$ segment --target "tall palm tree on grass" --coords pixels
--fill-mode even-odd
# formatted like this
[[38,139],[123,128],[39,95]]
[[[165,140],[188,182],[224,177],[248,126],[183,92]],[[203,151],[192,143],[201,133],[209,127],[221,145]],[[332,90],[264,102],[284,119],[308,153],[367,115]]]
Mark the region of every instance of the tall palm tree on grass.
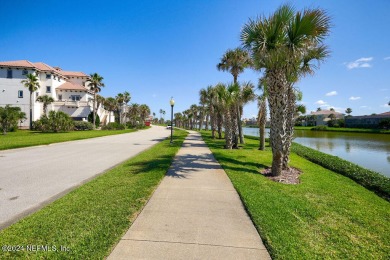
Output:
[[103,82],[103,77],[96,73],[92,73],[94,74],[90,74],[90,76],[88,80],[87,81],[88,85],[93,93],[94,94],[93,109],[93,125],[95,129],[96,125],[96,123],[95,125],[96,119],[96,113],[97,107],[96,109],[97,97],[97,93],[101,91],[101,88],[105,86]]
[[109,110],[109,122],[111,122],[111,116],[112,112],[113,112],[117,109],[118,105],[117,99],[116,99],[112,97],[109,97],[105,99],[104,103],[104,107],[108,112]]
[[30,73],[26,75],[26,79],[21,81],[22,84],[28,89],[30,94],[29,107],[30,112],[29,115],[29,121],[30,119],[29,125],[29,129],[32,130],[32,105],[33,101],[32,96],[33,98],[33,92],[37,91],[40,87],[38,79],[39,78],[35,75]]
[[250,20],[243,28],[241,34],[241,39],[244,46],[250,51],[255,69],[260,70],[264,69],[264,80],[267,86],[269,96],[268,97],[271,120],[271,129],[270,134],[273,157],[272,166],[272,175],[277,176],[282,174],[284,156],[288,153],[286,144],[289,140],[286,128],[287,121],[292,120],[294,111],[288,108],[292,106],[289,103],[295,102],[293,89],[294,84],[302,77],[308,74],[313,74],[316,67],[311,61],[321,61],[325,59],[329,53],[326,46],[323,43],[324,38],[329,34],[330,24],[330,19],[326,12],[320,9],[306,9],[302,12],[300,11],[296,12],[292,6],[287,4],[278,8],[275,13],[268,17],[262,17],[255,20]]

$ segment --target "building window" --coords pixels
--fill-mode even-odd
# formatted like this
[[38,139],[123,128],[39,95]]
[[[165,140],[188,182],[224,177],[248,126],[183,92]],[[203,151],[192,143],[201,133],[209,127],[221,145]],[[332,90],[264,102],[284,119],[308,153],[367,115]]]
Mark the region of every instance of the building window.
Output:
[[18,93],[18,98],[23,98],[23,90],[19,90]]
[[51,86],[46,86],[46,93],[51,93]]
[[28,74],[28,70],[24,69],[22,72],[22,75],[27,75]]
[[71,95],[71,100],[74,101],[80,101],[81,98],[80,95]]
[[46,74],[46,79],[50,79],[51,78],[51,74]]
[[8,69],[7,72],[7,78],[12,78],[13,77],[12,73],[12,69]]
[[53,79],[56,80],[56,76],[54,75],[53,74]]
[[59,101],[62,101],[62,94],[59,94],[58,97]]

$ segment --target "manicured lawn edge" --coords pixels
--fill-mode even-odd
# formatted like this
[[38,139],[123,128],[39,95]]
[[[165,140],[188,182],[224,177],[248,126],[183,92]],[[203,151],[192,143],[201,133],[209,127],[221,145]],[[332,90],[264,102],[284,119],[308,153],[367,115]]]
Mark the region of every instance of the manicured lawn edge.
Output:
[[[390,178],[371,170],[362,167],[353,163],[332,155],[327,154],[308,147],[302,145],[297,143],[293,143],[291,147],[291,151],[306,159],[323,167],[345,176],[348,177],[364,187],[375,192],[379,196],[389,201],[390,201]],[[258,140],[258,137],[244,135],[247,139]]]
[[263,168],[271,166],[272,160],[272,153],[270,147],[266,146],[266,151],[258,151],[258,138],[246,139],[246,144],[236,150],[229,150],[223,149],[224,140],[211,139],[210,133],[202,131],[202,136],[208,146],[231,180],[270,254],[273,259],[386,259],[390,253],[390,228],[388,224],[390,208],[389,202],[379,197],[374,193],[366,189],[349,178],[336,173],[309,161],[292,152],[290,165],[304,172],[300,177],[301,183],[297,185],[288,185],[271,181],[259,173]]
[[14,132],[10,132],[5,135],[0,135],[0,150],[14,149],[19,148],[29,147],[33,146],[46,145],[63,142],[80,140],[99,137],[121,134],[129,133],[145,129],[127,129],[125,130],[99,130],[77,131],[54,133],[44,133],[35,131],[21,130]]
[[[102,259],[108,255],[132,223],[168,170],[176,153],[180,148],[187,132],[175,129],[173,146],[169,138],[101,175],[40,210],[5,229],[0,232],[0,246],[17,246],[25,248],[16,252],[8,252],[3,248],[1,257],[13,259],[17,258],[30,259]],[[46,245],[52,251],[42,250]],[[41,248],[41,250],[32,250],[33,246]],[[68,249],[70,251],[61,251],[61,247]],[[9,247],[11,251],[17,247]]]

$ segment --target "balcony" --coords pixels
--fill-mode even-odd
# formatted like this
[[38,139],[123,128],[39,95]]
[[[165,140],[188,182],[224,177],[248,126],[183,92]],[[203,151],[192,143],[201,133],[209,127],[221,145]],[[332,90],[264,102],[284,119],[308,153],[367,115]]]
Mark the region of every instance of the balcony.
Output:
[[56,101],[52,103],[55,106],[59,106],[76,107],[85,107],[89,106],[89,103],[86,101],[78,101],[66,100],[62,100],[60,101]]

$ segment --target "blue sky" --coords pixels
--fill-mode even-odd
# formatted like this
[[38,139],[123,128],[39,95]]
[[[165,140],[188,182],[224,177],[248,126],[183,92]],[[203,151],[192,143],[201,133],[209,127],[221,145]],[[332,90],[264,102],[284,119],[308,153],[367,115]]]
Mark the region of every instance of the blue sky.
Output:
[[[221,82],[229,83],[233,79],[229,73],[217,71],[216,66],[225,50],[240,46],[240,29],[251,18],[269,14],[286,1],[240,0],[114,1],[24,1],[17,0],[2,2],[0,10],[0,61],[25,59],[35,62],[40,61],[66,70],[81,71],[88,74],[96,72],[102,75],[106,86],[101,93],[106,98],[128,90],[132,95],[131,103],[147,103],[157,115],[160,109],[167,111],[166,119],[170,112],[169,100],[172,95],[176,101],[175,112],[184,110],[199,101],[199,89]],[[390,100],[390,2],[386,0],[365,1],[341,0],[317,1],[290,1],[298,10],[307,7],[320,7],[326,10],[332,18],[332,31],[326,42],[330,47],[331,55],[314,75],[303,79],[296,85],[303,93],[303,102],[309,111],[318,107],[327,108],[332,107],[342,112],[349,107],[353,110],[352,115],[359,115],[386,112],[390,110],[387,104]],[[249,70],[239,76],[239,80],[257,82],[262,73]],[[251,117],[257,114],[256,103],[245,106],[244,117]]]

